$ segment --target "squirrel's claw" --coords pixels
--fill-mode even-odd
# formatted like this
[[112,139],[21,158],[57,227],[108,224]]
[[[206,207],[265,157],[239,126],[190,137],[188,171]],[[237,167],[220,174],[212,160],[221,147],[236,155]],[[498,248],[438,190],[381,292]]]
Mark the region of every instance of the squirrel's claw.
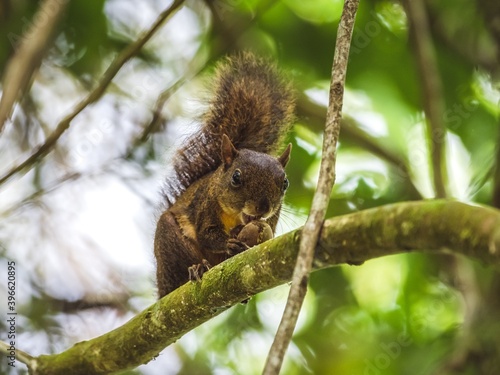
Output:
[[203,258],[202,263],[196,264],[194,264],[188,268],[189,278],[190,281],[200,281],[204,273],[209,270],[211,266],[207,260]]
[[227,252],[229,256],[233,256],[242,252],[250,248],[247,244],[237,239],[232,238],[227,241]]

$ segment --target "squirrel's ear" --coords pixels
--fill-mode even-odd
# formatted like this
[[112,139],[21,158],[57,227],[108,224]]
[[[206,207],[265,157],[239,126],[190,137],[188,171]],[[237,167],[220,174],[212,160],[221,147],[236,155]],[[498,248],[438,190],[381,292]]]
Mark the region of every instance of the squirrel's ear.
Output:
[[226,134],[223,134],[222,139],[222,145],[221,149],[222,155],[222,160],[226,168],[229,167],[232,163],[234,159],[238,154],[238,152]]
[[290,156],[292,145],[290,142],[287,147],[283,153],[278,159],[278,160],[283,167],[283,168],[286,167],[287,164],[290,158]]

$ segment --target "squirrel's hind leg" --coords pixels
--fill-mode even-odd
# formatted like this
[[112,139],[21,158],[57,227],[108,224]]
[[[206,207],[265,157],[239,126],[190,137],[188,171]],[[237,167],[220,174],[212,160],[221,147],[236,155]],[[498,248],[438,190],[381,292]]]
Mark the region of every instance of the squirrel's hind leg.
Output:
[[200,281],[204,273],[209,270],[211,266],[207,260],[203,259],[201,263],[195,264],[194,264],[188,268],[189,280],[194,281]]
[[204,260],[192,242],[184,236],[172,213],[166,210],[161,216],[158,222],[155,237],[154,250],[157,266],[157,280],[158,294],[160,298],[164,296],[185,283],[190,280],[191,273],[190,268],[195,264],[203,265]]

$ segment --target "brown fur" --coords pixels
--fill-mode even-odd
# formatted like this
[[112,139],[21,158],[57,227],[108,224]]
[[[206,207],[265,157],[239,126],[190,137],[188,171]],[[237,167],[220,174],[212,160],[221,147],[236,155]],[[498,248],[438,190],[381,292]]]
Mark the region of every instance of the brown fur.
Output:
[[[217,68],[214,96],[200,130],[187,140],[186,144],[177,153],[174,159],[174,176],[168,180],[165,189],[167,208],[158,221],[155,237],[155,255],[157,262],[157,280],[160,298],[190,279],[198,280],[207,269],[244,250],[249,246],[242,238],[251,239],[252,245],[266,240],[273,235],[280,212],[281,205],[287,184],[285,168],[290,156],[291,145],[277,158],[269,155],[276,152],[293,123],[294,103],[290,86],[281,76],[274,65],[250,54],[246,53],[224,60]],[[233,180],[236,173],[242,180]]]
[[264,59],[256,57],[250,53],[242,53],[235,56],[227,57],[217,65],[213,96],[208,113],[204,117],[201,129],[190,137],[182,148],[178,150],[173,160],[174,174],[166,183],[164,191],[167,208],[195,181],[216,169],[221,164],[220,151],[222,134],[226,134],[237,149],[244,148],[268,154],[275,154],[293,125],[295,104],[292,88],[274,64]]

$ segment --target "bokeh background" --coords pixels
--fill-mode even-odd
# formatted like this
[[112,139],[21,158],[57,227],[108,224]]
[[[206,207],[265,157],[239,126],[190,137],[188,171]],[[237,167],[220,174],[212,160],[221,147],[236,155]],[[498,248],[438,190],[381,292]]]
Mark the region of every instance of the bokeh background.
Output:
[[[246,49],[275,59],[293,80],[297,91],[297,123],[290,138],[294,146],[288,173],[291,184],[279,228],[280,234],[304,224],[317,179],[336,32],[343,4],[340,0],[299,1],[209,0],[187,1],[135,56],[125,63],[102,96],[76,116],[48,155],[0,184],[0,270],[6,276],[8,260],[16,261],[17,347],[33,355],[60,352],[79,341],[97,336],[119,326],[156,300],[152,244],[162,185],[173,150],[196,126],[210,96],[210,79],[214,64],[224,54]],[[407,254],[372,260],[359,267],[343,266],[312,273],[307,297],[284,367],[283,374],[496,374],[500,366],[500,276],[485,265],[450,255]],[[331,196],[328,217],[391,203],[436,197],[424,109],[428,98],[423,86],[427,67],[420,64],[407,3],[389,0],[361,0],[351,47],[337,165],[337,182]],[[413,0],[423,5],[441,89],[439,118],[447,129],[443,136],[446,195],[467,202],[500,207],[499,107],[500,5],[496,0]],[[40,63],[0,136],[0,178],[25,159],[54,132],[58,123],[95,87],[112,61],[142,34],[171,3],[163,0],[69,0]],[[125,374],[259,374],[283,311],[289,286],[285,285],[255,296],[248,304],[237,306],[189,333],[148,364]],[[30,0],[0,0],[0,69],[5,84],[7,67],[24,37],[28,38],[41,2]],[[5,318],[7,283],[2,277],[0,311]],[[13,372],[2,358],[0,373],[26,373],[19,362]],[[6,319],[0,319],[0,332],[7,332]]]

